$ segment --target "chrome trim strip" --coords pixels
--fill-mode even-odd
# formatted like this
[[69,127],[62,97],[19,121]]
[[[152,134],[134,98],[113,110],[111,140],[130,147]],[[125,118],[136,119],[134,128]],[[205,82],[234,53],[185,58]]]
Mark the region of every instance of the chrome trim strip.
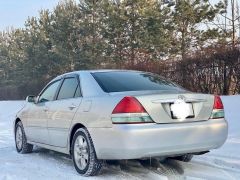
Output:
[[149,114],[147,113],[119,113],[117,114],[112,114],[111,117],[136,117],[149,116]]
[[[173,103],[177,100],[180,100],[176,98],[177,99],[161,99],[153,100],[150,102],[158,104],[159,103]],[[189,98],[184,101],[186,102],[205,102],[208,100],[204,99],[199,99]]]

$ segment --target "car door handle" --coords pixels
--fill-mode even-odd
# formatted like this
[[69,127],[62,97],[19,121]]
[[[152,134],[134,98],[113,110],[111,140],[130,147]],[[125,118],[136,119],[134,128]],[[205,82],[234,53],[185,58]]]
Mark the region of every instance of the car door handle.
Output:
[[69,106],[69,109],[72,110],[77,107],[77,106],[73,104]]

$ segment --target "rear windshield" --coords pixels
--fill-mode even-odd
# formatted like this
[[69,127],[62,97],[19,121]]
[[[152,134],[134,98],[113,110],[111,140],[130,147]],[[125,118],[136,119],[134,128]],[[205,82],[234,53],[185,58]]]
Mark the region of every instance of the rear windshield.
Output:
[[180,88],[180,87],[173,83],[160,76],[155,74],[142,72],[120,71],[113,71],[109,72],[98,72],[92,73],[93,76],[98,83],[104,91],[109,93],[112,92],[135,91],[154,90],[184,90]]

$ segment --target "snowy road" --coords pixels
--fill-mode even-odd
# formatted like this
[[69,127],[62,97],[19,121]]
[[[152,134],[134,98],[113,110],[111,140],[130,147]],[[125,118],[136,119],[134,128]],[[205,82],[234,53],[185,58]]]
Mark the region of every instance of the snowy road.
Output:
[[224,146],[207,154],[200,156],[195,156],[191,162],[187,163],[174,160],[167,160],[160,163],[156,160],[152,160],[151,165],[147,162],[131,161],[126,164],[115,162],[105,164],[103,169],[98,177],[84,178],[78,175],[74,168],[72,161],[68,156],[58,153],[40,148],[35,148],[33,153],[29,154],[19,154],[15,151],[14,140],[12,132],[12,122],[15,114],[24,102],[16,101],[0,102],[0,180],[21,180],[30,179],[28,180],[47,179],[55,180],[70,179],[149,179],[190,179],[194,180],[199,179],[223,179],[227,180],[236,179],[236,180],[240,179],[240,96],[229,96],[227,97],[223,97],[226,117],[229,123],[229,135],[227,141]]

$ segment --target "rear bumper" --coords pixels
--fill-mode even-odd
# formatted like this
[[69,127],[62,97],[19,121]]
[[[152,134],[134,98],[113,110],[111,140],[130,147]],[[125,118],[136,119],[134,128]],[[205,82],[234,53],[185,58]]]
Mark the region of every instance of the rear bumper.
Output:
[[228,128],[227,122],[223,119],[209,119],[211,120],[198,122],[173,124],[157,124],[153,123],[149,124],[143,124],[115,125],[111,128],[88,128],[94,144],[97,156],[100,159],[133,159],[162,156],[171,156],[189,153],[200,152],[218,148],[227,140]]

